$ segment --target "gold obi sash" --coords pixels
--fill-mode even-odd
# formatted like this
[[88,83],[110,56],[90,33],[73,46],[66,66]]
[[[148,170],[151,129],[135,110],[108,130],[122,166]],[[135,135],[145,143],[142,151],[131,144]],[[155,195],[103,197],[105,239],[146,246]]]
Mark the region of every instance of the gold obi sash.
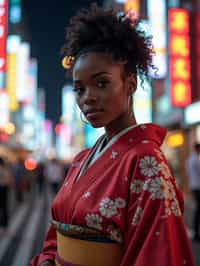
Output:
[[82,240],[65,236],[61,234],[57,231],[57,248],[58,256],[63,260],[69,263],[82,265],[87,266],[119,266],[121,261],[122,253],[122,249],[120,245],[115,243],[105,243],[92,241]]

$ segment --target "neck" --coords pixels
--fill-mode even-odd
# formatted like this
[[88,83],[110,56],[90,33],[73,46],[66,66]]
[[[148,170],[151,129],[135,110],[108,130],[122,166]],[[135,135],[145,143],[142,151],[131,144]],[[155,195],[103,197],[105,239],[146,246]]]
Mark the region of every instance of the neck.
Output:
[[107,140],[109,140],[120,132],[124,129],[125,129],[131,126],[136,124],[136,121],[134,116],[130,117],[130,119],[129,120],[125,120],[124,117],[120,116],[115,120],[110,123],[110,124],[105,127],[106,136]]

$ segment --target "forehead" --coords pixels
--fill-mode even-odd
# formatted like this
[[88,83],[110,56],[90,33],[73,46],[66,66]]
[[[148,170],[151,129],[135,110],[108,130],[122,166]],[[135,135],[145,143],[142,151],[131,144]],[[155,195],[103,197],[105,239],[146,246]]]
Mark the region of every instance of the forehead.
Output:
[[79,79],[81,80],[95,73],[102,72],[107,72],[115,74],[113,73],[117,72],[120,73],[121,69],[121,64],[113,60],[112,56],[108,54],[99,52],[92,52],[94,53],[90,53],[80,56],[75,63],[73,70],[73,79]]

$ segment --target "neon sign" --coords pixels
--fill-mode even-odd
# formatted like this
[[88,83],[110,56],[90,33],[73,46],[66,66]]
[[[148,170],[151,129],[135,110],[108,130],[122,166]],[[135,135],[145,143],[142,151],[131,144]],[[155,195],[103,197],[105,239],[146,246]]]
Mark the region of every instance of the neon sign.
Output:
[[189,27],[189,14],[187,10],[179,8],[169,9],[168,21],[169,27],[169,60],[170,82],[171,80],[170,89],[170,95],[172,106],[177,107],[185,107],[191,103],[191,85],[190,78],[191,80],[190,59],[190,50]]

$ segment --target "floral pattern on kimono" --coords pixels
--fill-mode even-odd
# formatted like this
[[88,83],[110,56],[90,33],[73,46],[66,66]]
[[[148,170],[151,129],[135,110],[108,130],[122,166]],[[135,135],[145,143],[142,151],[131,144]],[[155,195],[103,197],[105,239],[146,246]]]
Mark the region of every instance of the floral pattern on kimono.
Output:
[[[80,153],[75,159],[63,185],[56,197],[52,205],[52,215],[53,219],[62,223],[77,225],[94,229],[111,239],[114,240],[123,247],[123,256],[120,266],[180,266],[184,265],[189,266],[194,266],[190,245],[183,220],[183,200],[182,195],[177,187],[164,155],[160,148],[166,133],[164,129],[154,124],[144,124],[131,129],[110,145],[100,157],[77,179],[81,167],[91,153],[93,149],[87,150]],[[43,261],[48,259],[54,261],[56,252],[56,233],[54,228],[50,226],[40,255],[33,259],[31,265],[38,266]]]

